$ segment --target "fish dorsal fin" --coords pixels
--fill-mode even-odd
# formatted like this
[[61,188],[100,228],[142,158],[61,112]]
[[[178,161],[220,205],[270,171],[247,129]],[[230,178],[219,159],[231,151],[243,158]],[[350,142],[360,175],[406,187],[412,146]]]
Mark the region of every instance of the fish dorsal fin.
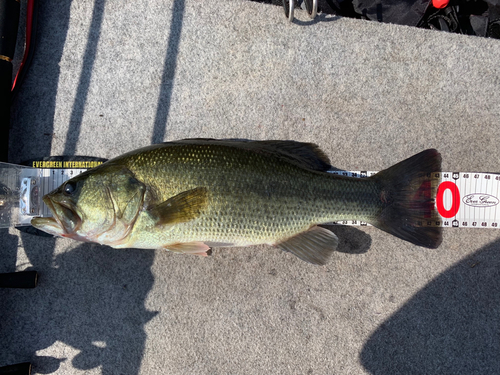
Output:
[[306,143],[288,140],[274,140],[258,141],[239,139],[185,139],[173,143],[192,144],[208,144],[234,147],[267,155],[273,157],[277,157],[286,161],[290,162],[303,168],[320,171],[326,171],[331,168],[330,161],[326,155],[316,144],[310,143]]
[[338,244],[338,237],[333,232],[321,227],[316,226],[305,232],[303,232],[288,239],[276,245],[284,251],[290,252],[299,258],[307,262],[317,265],[325,265],[331,255],[335,250]]
[[196,218],[206,208],[207,204],[208,190],[204,187],[199,187],[188,191],[185,191],[159,204],[148,209],[149,213],[155,218],[157,219],[157,225],[170,225],[190,221]]
[[[261,141],[260,144],[263,148],[263,152],[269,152],[285,159],[304,168],[321,171],[326,171],[331,168],[330,160],[322,150],[316,144],[310,143],[305,143],[293,141]],[[257,150],[259,145],[257,143]]]

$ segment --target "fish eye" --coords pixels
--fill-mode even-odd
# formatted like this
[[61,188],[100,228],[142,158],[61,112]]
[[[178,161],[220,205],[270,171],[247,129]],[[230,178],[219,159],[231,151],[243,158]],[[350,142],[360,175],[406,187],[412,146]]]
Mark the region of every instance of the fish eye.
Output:
[[70,195],[76,190],[76,185],[74,182],[70,181],[69,181],[67,182],[66,182],[62,189],[64,194],[65,195],[69,196]]

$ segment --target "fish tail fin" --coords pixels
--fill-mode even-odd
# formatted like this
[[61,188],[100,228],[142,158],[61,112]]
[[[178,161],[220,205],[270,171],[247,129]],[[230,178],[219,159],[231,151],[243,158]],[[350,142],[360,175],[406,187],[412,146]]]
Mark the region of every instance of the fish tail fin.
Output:
[[370,223],[378,228],[409,242],[428,248],[436,248],[442,243],[442,227],[422,226],[417,222],[426,222],[435,217],[434,202],[435,198],[432,194],[429,173],[441,171],[441,156],[436,149],[428,149],[370,177],[381,186],[380,197],[382,204],[382,209],[379,215]]

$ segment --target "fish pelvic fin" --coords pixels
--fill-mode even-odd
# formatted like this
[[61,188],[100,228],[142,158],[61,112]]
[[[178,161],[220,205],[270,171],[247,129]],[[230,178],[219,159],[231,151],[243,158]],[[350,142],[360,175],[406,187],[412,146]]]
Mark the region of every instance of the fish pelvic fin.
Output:
[[191,254],[201,256],[208,256],[212,254],[212,250],[209,246],[202,242],[189,242],[187,243],[182,243],[172,244],[164,247],[168,250],[177,253]]
[[442,243],[442,227],[421,226],[417,223],[438,219],[434,208],[435,198],[431,192],[431,181],[429,177],[430,172],[441,172],[441,156],[436,149],[429,149],[413,156],[389,168],[378,173],[370,178],[377,181],[381,187],[380,196],[382,208],[378,217],[369,222],[376,227],[411,243],[428,248],[437,248]]
[[208,190],[204,187],[200,187],[183,192],[147,210],[151,216],[157,220],[155,225],[169,225],[191,221],[197,217],[206,208],[208,199]]
[[275,245],[283,250],[291,253],[303,260],[314,265],[325,265],[337,246],[339,241],[337,236],[333,232],[321,227],[315,226],[307,231],[298,234]]

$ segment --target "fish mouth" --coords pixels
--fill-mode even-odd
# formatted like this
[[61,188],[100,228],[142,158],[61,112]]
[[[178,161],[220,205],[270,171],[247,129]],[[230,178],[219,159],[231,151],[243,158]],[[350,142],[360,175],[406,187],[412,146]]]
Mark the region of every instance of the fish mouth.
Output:
[[81,218],[77,213],[71,203],[63,201],[55,202],[47,195],[43,197],[43,201],[53,214],[53,217],[36,218],[32,219],[32,225],[39,228],[56,234],[64,237],[68,237],[76,232],[80,227],[82,222]]
[[58,236],[62,236],[64,234],[60,231],[64,230],[56,220],[52,217],[34,217],[31,221],[31,225],[36,228],[50,234]]

